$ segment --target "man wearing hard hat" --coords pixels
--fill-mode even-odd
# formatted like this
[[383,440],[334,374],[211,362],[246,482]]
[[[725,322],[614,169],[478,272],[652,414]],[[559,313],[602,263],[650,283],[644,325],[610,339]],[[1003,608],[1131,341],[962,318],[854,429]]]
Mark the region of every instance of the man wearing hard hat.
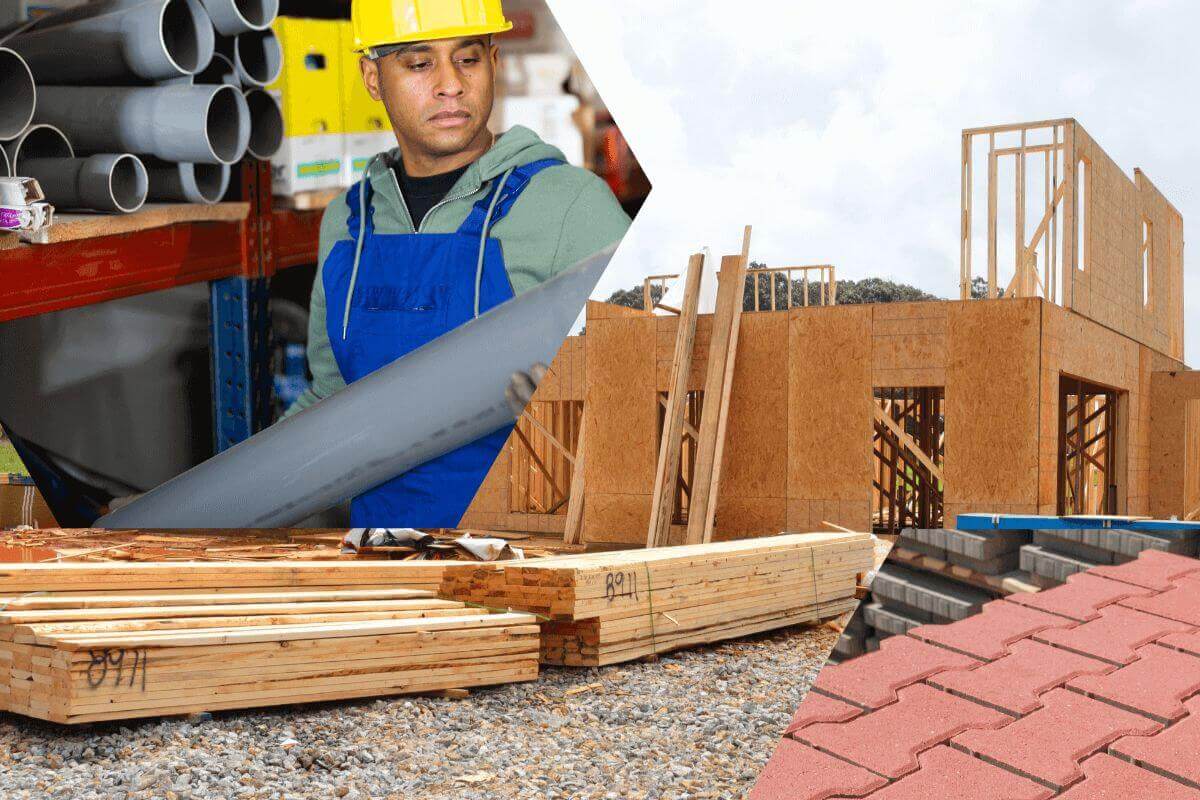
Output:
[[[493,104],[499,53],[492,36],[510,29],[499,0],[352,0],[352,22],[363,78],[370,95],[385,105],[399,147],[374,157],[360,182],[329,206],[321,223],[319,268],[312,295],[308,350],[313,386],[288,411],[295,413],[621,239],[630,222],[603,180],[586,170],[565,164],[563,154],[520,125],[497,137],[487,127]],[[350,518],[353,526],[455,527],[511,431],[510,426],[416,468],[353,499]],[[516,375],[511,390],[522,401],[533,391],[530,378]]]

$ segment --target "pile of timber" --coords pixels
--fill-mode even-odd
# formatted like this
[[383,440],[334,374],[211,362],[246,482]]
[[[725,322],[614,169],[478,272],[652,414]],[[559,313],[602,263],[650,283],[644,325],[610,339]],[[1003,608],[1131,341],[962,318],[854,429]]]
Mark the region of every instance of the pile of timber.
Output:
[[65,724],[435,691],[537,679],[539,630],[534,615],[494,612],[439,598],[427,586],[448,562],[276,562],[260,564],[112,564],[10,565],[0,569],[0,709]]
[[447,569],[440,590],[441,596],[498,609],[508,608],[534,612],[542,618],[541,662],[574,666],[600,666],[791,625],[831,619],[855,607],[858,578],[874,566],[873,538],[867,533],[809,533],[709,544],[557,557],[524,562],[460,565]]

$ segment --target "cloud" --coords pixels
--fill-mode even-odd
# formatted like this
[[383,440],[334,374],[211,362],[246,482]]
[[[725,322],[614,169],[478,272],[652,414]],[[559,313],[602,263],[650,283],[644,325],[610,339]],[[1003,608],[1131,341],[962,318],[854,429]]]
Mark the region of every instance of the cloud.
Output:
[[[842,277],[890,276],[943,296],[956,296],[958,277],[959,152],[961,128],[984,124],[1074,116],[1129,174],[1139,165],[1188,219],[1200,220],[1200,160],[1195,158],[1200,104],[1180,101],[1194,95],[1200,59],[1192,39],[1200,24],[1200,6],[1180,0],[1129,2],[877,3],[829,3],[698,0],[689,4],[615,0],[602,3],[550,0],[551,7],[656,187],[596,295],[638,283],[645,273],[681,270],[689,253],[707,244],[717,252],[737,251],[743,223],[755,224],[753,257],[773,264],[835,263]],[[1200,273],[1187,267],[1186,315],[1200,319]],[[1200,354],[1200,323],[1188,331],[1187,353]]]

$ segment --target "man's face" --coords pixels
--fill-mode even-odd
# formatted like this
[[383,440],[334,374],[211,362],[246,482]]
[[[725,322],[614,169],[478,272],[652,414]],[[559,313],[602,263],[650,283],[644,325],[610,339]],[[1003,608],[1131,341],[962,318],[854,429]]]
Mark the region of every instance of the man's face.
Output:
[[435,158],[457,154],[486,134],[485,130],[493,105],[498,49],[484,36],[413,43],[376,60],[360,59],[364,81],[372,98],[384,102],[392,126],[403,149]]

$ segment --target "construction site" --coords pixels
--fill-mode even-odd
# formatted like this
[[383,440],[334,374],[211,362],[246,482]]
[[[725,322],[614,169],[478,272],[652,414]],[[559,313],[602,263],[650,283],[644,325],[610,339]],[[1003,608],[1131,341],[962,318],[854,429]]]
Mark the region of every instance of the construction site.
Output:
[[[970,129],[963,132],[961,300],[838,306],[832,266],[772,267],[745,272],[746,256],[721,258],[720,291],[736,295],[713,313],[697,315],[685,296],[682,314],[588,303],[585,334],[569,338],[463,521],[466,527],[564,533],[566,541],[610,545],[734,539],[832,525],[879,534],[950,526],[961,513],[1128,515],[1184,519],[1200,518],[1200,376],[1183,363],[1183,219],[1140,169],[1131,180],[1074,119]],[[986,277],[986,298],[971,299],[974,277]]]

